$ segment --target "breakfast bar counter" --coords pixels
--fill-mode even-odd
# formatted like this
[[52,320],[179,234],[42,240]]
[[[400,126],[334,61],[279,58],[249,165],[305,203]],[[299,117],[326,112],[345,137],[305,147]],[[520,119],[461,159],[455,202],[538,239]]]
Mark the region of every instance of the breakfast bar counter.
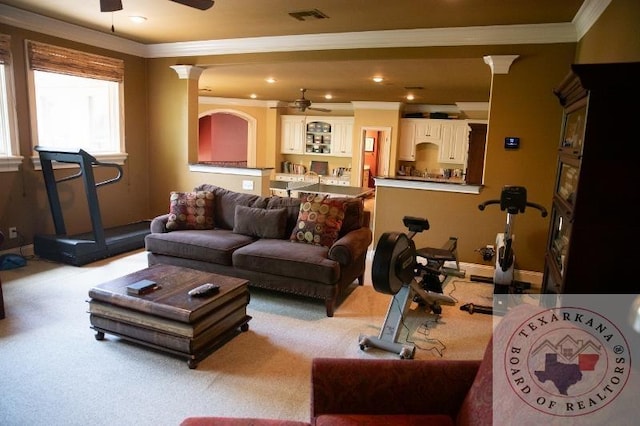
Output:
[[476,185],[466,184],[462,179],[426,178],[406,176],[400,176],[396,177],[375,177],[375,187],[384,187],[410,189],[450,192],[477,194],[481,192],[483,185]]

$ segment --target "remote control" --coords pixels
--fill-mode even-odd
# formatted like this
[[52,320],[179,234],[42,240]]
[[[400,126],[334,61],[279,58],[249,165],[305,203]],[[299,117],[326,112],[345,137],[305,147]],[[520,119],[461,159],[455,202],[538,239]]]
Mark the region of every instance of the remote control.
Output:
[[188,291],[188,295],[194,297],[203,297],[215,294],[219,292],[220,288],[217,284],[207,283]]

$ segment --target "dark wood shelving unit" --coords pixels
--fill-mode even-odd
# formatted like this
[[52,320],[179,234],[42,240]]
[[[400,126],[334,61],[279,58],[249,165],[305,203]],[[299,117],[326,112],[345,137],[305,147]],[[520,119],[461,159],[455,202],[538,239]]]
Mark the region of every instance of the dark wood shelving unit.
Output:
[[555,91],[563,110],[563,123],[558,154],[557,171],[543,281],[543,292],[552,294],[571,293],[575,294],[640,293],[640,281],[634,268],[640,257],[640,213],[637,209],[640,191],[638,187],[640,163],[636,153],[640,137],[639,114],[633,104],[640,96],[640,63],[616,63],[612,64],[576,64]]

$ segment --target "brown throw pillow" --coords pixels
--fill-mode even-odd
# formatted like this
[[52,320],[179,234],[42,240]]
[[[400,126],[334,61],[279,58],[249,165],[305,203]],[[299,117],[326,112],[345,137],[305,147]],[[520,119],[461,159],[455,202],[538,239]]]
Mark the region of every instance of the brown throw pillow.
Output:
[[214,196],[212,192],[208,191],[180,192],[173,191],[170,196],[169,218],[166,227],[168,231],[194,229],[214,229],[214,224],[213,210],[214,206]]
[[290,239],[296,242],[312,244],[327,247],[331,247],[337,239],[345,216],[345,199],[335,198],[331,198],[325,195],[311,194],[305,194],[302,198],[297,224],[292,233]]
[[286,236],[285,232],[287,219],[287,211],[285,208],[277,209],[269,209],[248,207],[240,205],[236,205],[233,232],[245,235],[261,238],[281,239]]

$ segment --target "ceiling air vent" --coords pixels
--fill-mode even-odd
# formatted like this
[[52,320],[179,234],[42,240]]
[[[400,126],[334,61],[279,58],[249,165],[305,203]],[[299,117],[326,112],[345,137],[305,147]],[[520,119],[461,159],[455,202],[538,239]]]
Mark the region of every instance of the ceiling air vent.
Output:
[[300,21],[310,20],[315,19],[324,19],[329,18],[327,15],[317,9],[310,10],[301,11],[293,12],[289,12],[290,16]]

